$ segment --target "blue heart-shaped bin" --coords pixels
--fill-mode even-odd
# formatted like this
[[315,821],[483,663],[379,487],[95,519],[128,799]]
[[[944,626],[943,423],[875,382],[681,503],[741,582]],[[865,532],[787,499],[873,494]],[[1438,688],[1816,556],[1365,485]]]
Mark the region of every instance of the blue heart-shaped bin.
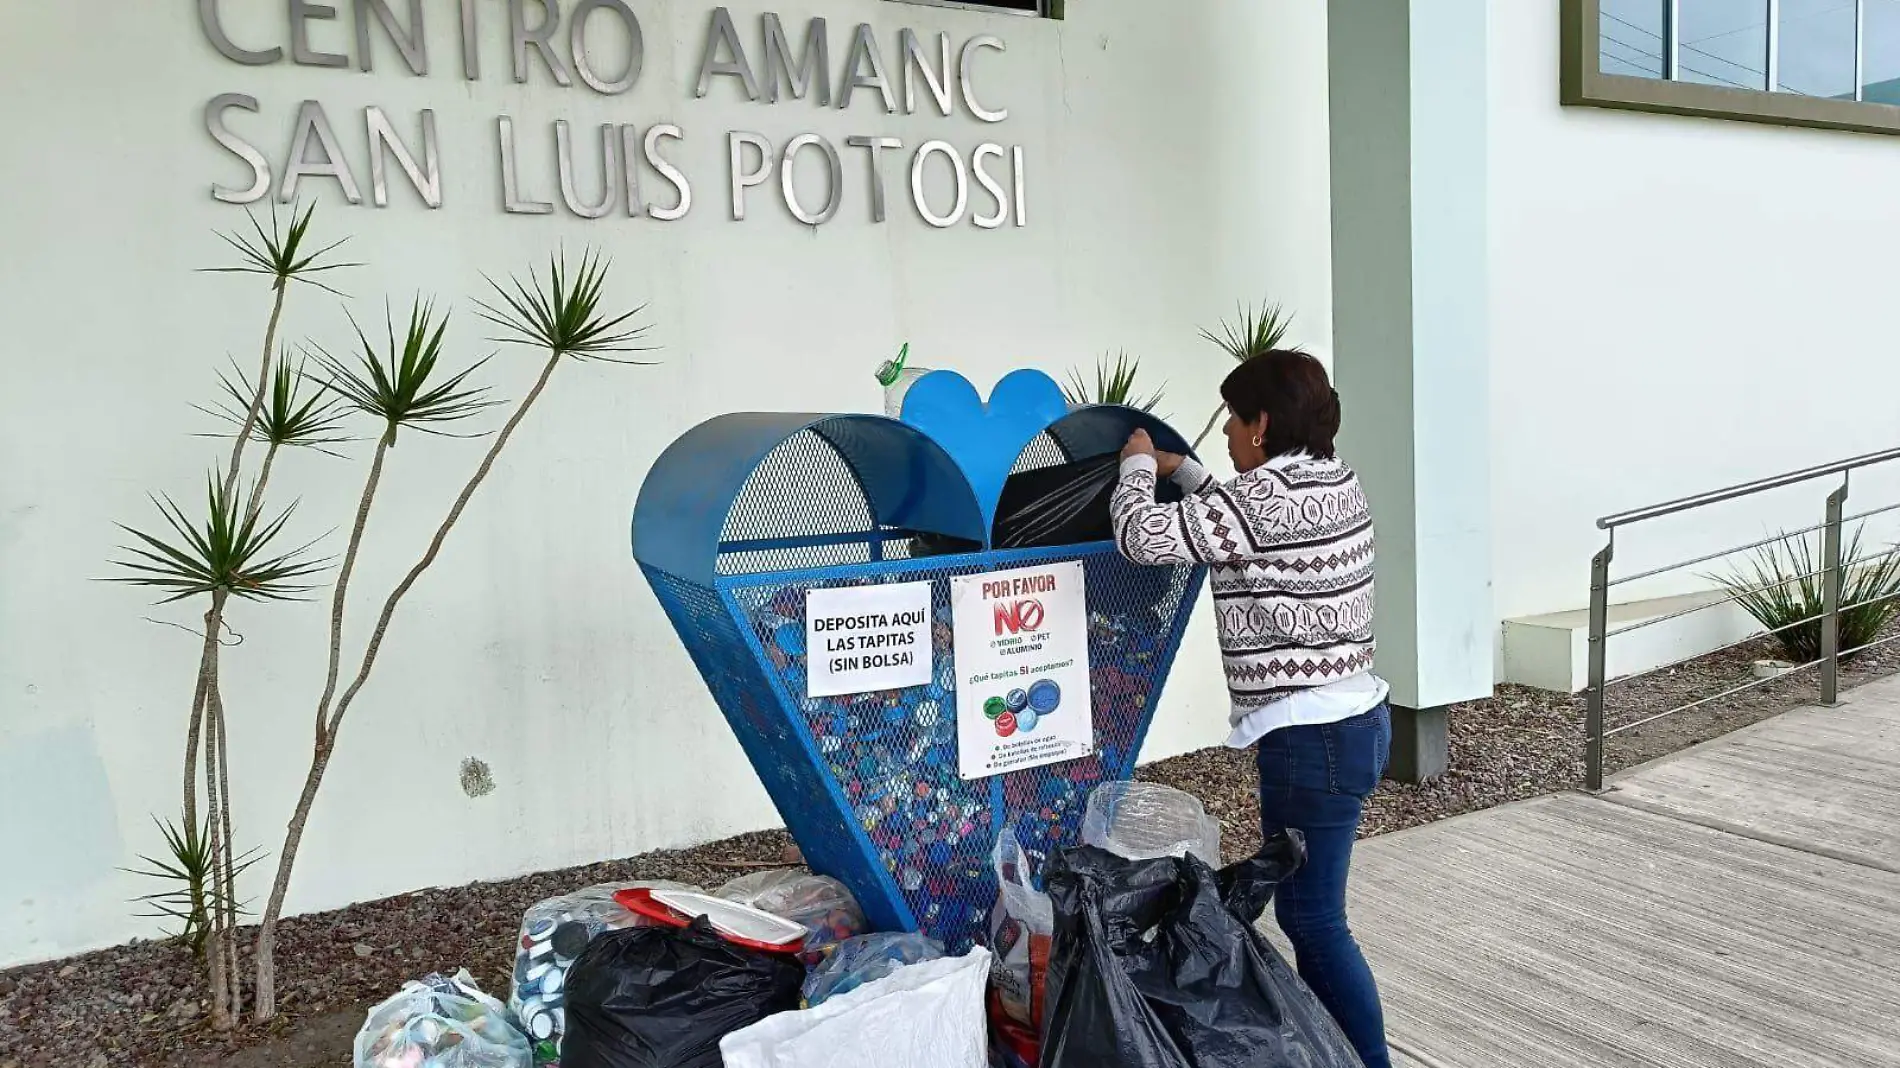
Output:
[[[660,455],[641,488],[633,517],[633,553],[812,869],[846,883],[877,930],[922,930],[960,951],[983,937],[997,890],[990,857],[998,832],[1014,823],[1026,848],[1041,853],[1075,843],[1086,796],[1100,782],[1128,779],[1205,575],[1199,567],[1145,568],[1125,562],[1110,543],[1018,550],[991,549],[998,499],[1011,472],[1117,452],[1133,429],[1146,428],[1162,450],[1188,452],[1185,439],[1153,415],[1124,406],[1071,406],[1047,374],[1021,369],[1000,380],[986,404],[969,381],[950,371],[931,372],[910,386],[900,419],[850,414],[744,413],[717,417],[689,431]],[[956,717],[984,711],[958,708],[953,665],[949,578],[1058,561],[1081,561],[1086,574],[1095,757],[968,782],[958,776]],[[814,589],[924,581],[933,584],[935,682],[927,686],[842,698],[806,697],[805,596]]]

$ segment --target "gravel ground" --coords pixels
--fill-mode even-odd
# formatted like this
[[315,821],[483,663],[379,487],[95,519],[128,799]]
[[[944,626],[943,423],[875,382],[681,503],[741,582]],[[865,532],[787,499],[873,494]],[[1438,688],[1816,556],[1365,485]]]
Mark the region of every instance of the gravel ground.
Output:
[[[348,1064],[350,1041],[368,1008],[417,975],[466,967],[491,993],[505,992],[519,917],[530,904],[582,885],[657,878],[713,886],[755,868],[785,863],[797,856],[784,832],[765,832],[680,852],[665,852],[496,883],[423,891],[284,922],[280,935],[280,1018],[273,1027],[219,1037],[203,1026],[202,990],[188,955],[167,943],[137,943],[67,960],[0,972],[0,1067],[307,1068]],[[1582,784],[1582,699],[1505,685],[1492,699],[1457,706],[1450,718],[1450,772],[1441,780],[1420,787],[1384,784],[1369,802],[1363,834],[1375,835]],[[1605,746],[1610,771],[1637,765],[1815,700],[1815,679],[1806,671],[1615,736]],[[1200,796],[1223,823],[1225,852],[1241,857],[1257,845],[1254,773],[1249,755],[1214,748],[1143,768],[1142,776]],[[1622,725],[1750,681],[1750,663],[1774,653],[1765,641],[1706,657],[1670,671],[1610,687],[1610,724]],[[1843,667],[1843,688],[1900,671],[1900,642],[1869,651]]]

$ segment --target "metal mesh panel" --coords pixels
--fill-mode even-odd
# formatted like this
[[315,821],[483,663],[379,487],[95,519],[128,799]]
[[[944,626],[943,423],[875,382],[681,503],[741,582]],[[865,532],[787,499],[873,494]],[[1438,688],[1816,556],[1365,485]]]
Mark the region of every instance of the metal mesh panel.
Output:
[[[737,730],[756,732],[746,751],[765,751],[767,780],[796,778],[775,750],[787,744],[811,755],[805,782],[772,788],[774,799],[827,797],[839,810],[833,818],[816,819],[781,808],[813,865],[842,879],[859,895],[874,922],[923,930],[960,951],[982,937],[997,892],[989,858],[997,831],[1015,822],[1027,848],[1044,852],[1074,843],[1087,794],[1100,781],[1128,779],[1203,573],[1191,568],[1136,568],[1105,547],[961,555],[922,560],[720,580],[769,677],[778,702],[800,729],[794,732],[758,724],[754,708],[761,695],[714,685],[714,693]],[[967,783],[958,772],[949,581],[955,576],[1066,559],[1082,559],[1086,576],[1096,757]],[[930,687],[834,699],[807,700],[803,610],[810,589],[884,582],[933,582],[936,680]],[[723,661],[719,652],[694,655]]]
[[[807,431],[793,436],[772,451],[751,475],[726,520],[721,542],[785,540],[817,535],[864,532],[873,528],[875,521],[856,475],[838,451],[817,434]],[[742,574],[869,562],[873,559],[871,545],[860,542],[840,545],[797,545],[721,554],[718,569],[721,575]]]
[[[682,581],[651,568],[643,568],[657,596],[787,826],[806,849],[809,862],[824,871],[838,871],[862,866],[844,813],[834,801],[821,777],[812,774],[811,744],[802,735],[799,720],[788,715],[767,674],[768,667],[735,623],[735,615],[717,591]],[[855,884],[854,893],[864,894]]]
[[1064,464],[1071,459],[1067,451],[1049,432],[1045,431],[1032,440],[1019,456],[1012,470],[1012,474]]

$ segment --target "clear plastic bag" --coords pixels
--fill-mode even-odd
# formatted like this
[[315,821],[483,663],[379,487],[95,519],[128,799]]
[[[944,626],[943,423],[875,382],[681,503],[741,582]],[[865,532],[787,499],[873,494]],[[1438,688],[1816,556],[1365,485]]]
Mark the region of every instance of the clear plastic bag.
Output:
[[639,882],[588,887],[529,907],[521,925],[511,993],[508,1006],[531,1041],[537,1065],[558,1064],[560,1040],[565,1030],[565,983],[572,964],[591,941],[606,931],[646,926],[653,922],[634,914],[613,899],[617,891],[634,888],[693,890],[697,888],[669,882]]
[[762,871],[735,879],[715,891],[714,896],[761,910],[806,927],[808,934],[801,960],[808,966],[814,966],[825,958],[837,945],[864,932],[866,921],[861,908],[849,890],[836,880],[793,870]]
[[999,886],[998,900],[990,916],[989,947],[993,955],[993,984],[1002,1007],[1011,1018],[1032,1028],[1040,1028],[1043,1004],[1043,990],[1054,926],[1053,907],[1048,896],[1038,890],[1033,857],[1022,847],[1013,823],[999,835],[991,857]]
[[998,500],[993,541],[998,549],[1010,549],[1081,544],[1109,540],[1113,537],[1109,503],[1119,478],[1120,457],[1111,453],[1059,465],[1019,472],[1008,478]]
[[371,1011],[352,1048],[354,1068],[530,1068],[534,1059],[528,1040],[515,1026],[505,1005],[483,993],[465,970],[452,977],[434,975],[405,984],[400,992]]
[[804,1008],[815,1008],[827,1000],[891,975],[905,966],[945,957],[945,948],[941,942],[919,934],[897,933],[882,933],[853,938],[842,943],[809,974],[802,988]]
[[1082,833],[1083,842],[1130,860],[1146,860],[1195,854],[1211,867],[1218,868],[1222,863],[1219,822],[1209,815],[1198,798],[1167,786],[1142,782],[1112,782],[1099,785],[1088,798]]

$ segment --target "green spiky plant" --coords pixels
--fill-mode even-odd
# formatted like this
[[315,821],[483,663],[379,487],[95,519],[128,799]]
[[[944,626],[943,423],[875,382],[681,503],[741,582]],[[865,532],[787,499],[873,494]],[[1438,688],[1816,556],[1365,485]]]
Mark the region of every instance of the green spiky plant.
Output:
[[[229,400],[217,413],[235,426],[229,459],[210,487],[207,516],[200,527],[169,499],[159,505],[165,528],[156,535],[134,530],[120,580],[159,589],[167,602],[203,597],[203,639],[189,717],[182,780],[181,820],[158,820],[172,863],[148,865],[145,875],[173,881],[177,889],[156,895],[168,902],[187,901],[184,934],[202,945],[214,1028],[229,1029],[242,1009],[237,950],[235,880],[243,865],[232,842],[227,725],[219,679],[226,613],[233,600],[263,601],[293,598],[316,567],[298,551],[276,554],[274,546],[285,518],[259,524],[271,460],[280,448],[314,444],[324,436],[321,417],[307,409],[291,420],[273,420],[273,366],[294,399],[300,381],[273,360],[289,293],[298,283],[334,293],[326,277],[351,265],[335,257],[343,241],[319,246],[311,237],[314,207],[280,217],[273,208],[268,226],[251,214],[249,230],[218,235],[236,254],[235,262],[205,271],[263,278],[272,293],[254,386],[228,375],[221,379]],[[246,499],[238,492],[247,446],[260,441],[268,444],[267,458]],[[206,813],[200,818],[198,771],[203,762]]]
[[[1255,356],[1279,348],[1289,332],[1293,317],[1278,303],[1264,302],[1257,308],[1239,307],[1236,319],[1220,323],[1218,332],[1203,328],[1201,337],[1217,346],[1237,364]],[[1227,409],[1224,404],[1217,406],[1193,444],[1197,451]]]
[[1078,370],[1071,369],[1063,392],[1071,404],[1101,404],[1124,405],[1152,412],[1162,399],[1164,389],[1158,388],[1146,397],[1140,397],[1134,385],[1139,368],[1139,359],[1118,351],[1112,361],[1106,354],[1098,360],[1092,384],[1085,380]]
[[347,713],[368,682],[398,606],[438,556],[452,529],[558,368],[565,362],[645,363],[628,355],[646,350],[641,341],[648,327],[633,324],[643,307],[616,313],[603,307],[608,263],[590,252],[573,268],[561,257],[551,257],[545,277],[534,274],[502,284],[489,280],[495,298],[479,304],[481,317],[499,330],[494,343],[529,348],[545,355],[539,376],[520,400],[446,514],[424,552],[385,599],[350,683],[337,695],[347,590],[386,457],[403,427],[436,434],[489,406],[484,391],[465,384],[474,367],[445,377],[439,362],[448,318],[436,319],[430,307],[418,302],[400,339],[392,321],[386,344],[380,350],[358,331],[361,350],[353,362],[326,358],[332,389],[348,408],[379,423],[381,431],[334,590],[325,687],[317,703],[313,758],[285,838],[256,942],[256,1020],[266,1022],[276,1014],[274,956],[275,936],[301,840]]
[[[144,868],[123,869],[131,874],[160,882],[167,887],[134,900],[149,909],[138,917],[176,923],[177,929],[167,932],[169,938],[190,950],[199,960],[205,961],[210,933],[210,911],[225,911],[224,882],[211,847],[211,829],[208,823],[193,833],[182,830],[175,822],[153,818],[167,849],[164,857],[139,856]],[[235,860],[235,871],[240,875],[261,859],[261,850],[252,850]],[[238,916],[246,914],[241,902],[232,902],[229,911]]]
[[[1825,603],[1825,563],[1820,539],[1811,534],[1785,535],[1755,550],[1746,561],[1725,575],[1708,575],[1774,637],[1786,656],[1796,664],[1809,664],[1821,658],[1822,619]],[[1855,530],[1841,550],[1842,581],[1839,644],[1848,659],[1880,635],[1900,612],[1900,549],[1872,552],[1863,549],[1864,526]]]

